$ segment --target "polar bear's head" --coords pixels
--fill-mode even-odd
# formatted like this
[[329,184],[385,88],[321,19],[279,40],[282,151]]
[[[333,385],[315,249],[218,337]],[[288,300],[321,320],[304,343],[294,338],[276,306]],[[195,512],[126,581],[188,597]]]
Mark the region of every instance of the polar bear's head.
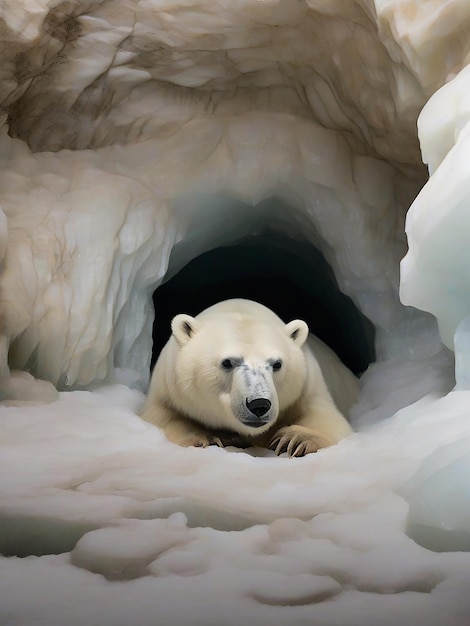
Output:
[[301,396],[306,376],[306,365],[302,347],[308,336],[308,326],[303,320],[295,320],[286,324],[266,307],[252,301],[237,299],[223,302],[213,306],[194,317],[184,314],[177,315],[172,322],[172,336],[176,352],[173,385],[173,400],[185,414],[212,428],[223,428],[247,435],[257,435],[267,430],[276,420],[281,412],[294,404]]

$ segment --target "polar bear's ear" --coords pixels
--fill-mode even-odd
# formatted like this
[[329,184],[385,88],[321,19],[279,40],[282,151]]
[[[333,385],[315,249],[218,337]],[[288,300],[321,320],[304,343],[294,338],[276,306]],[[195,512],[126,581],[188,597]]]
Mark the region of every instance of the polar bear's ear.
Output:
[[307,324],[302,320],[294,320],[285,325],[286,331],[289,337],[300,347],[304,344],[309,334],[309,330]]
[[172,333],[180,347],[181,346],[185,345],[194,335],[196,327],[196,322],[195,318],[190,316],[186,314],[179,314],[174,317],[171,324]]

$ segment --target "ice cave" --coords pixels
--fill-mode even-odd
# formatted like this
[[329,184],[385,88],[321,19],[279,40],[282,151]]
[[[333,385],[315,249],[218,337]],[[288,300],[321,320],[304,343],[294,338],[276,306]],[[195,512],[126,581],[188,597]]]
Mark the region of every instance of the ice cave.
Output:
[[[0,624],[28,626],[213,625],[318,624],[335,626],[466,626],[470,621],[470,217],[470,0],[1,0],[0,273]],[[159,430],[139,417],[153,364],[168,337],[171,317],[180,312],[193,314],[226,297],[248,297],[269,305],[285,320],[302,317],[360,379],[360,396],[349,417],[355,432],[337,445],[296,460],[258,449],[184,448],[168,442]]]

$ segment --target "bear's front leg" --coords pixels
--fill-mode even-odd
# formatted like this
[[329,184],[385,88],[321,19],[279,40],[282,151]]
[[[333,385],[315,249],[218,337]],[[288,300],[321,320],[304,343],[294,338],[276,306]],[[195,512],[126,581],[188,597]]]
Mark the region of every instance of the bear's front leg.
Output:
[[167,439],[172,442],[185,447],[190,446],[206,447],[213,444],[220,445],[215,437],[210,436],[206,429],[159,402],[155,400],[147,403],[142,414],[142,418],[146,421],[155,425],[162,431]]
[[141,417],[160,428],[168,440],[181,446],[186,447],[194,446],[197,447],[206,447],[212,445],[216,445],[220,447],[232,446],[239,447],[247,447],[246,441],[237,433],[229,431],[214,431],[207,428],[169,408],[157,402],[147,404]]
[[275,451],[278,456],[286,451],[289,457],[299,457],[311,453],[316,452],[320,449],[334,444],[336,441],[331,440],[320,433],[302,425],[292,425],[283,427],[276,431],[269,444],[269,448]]

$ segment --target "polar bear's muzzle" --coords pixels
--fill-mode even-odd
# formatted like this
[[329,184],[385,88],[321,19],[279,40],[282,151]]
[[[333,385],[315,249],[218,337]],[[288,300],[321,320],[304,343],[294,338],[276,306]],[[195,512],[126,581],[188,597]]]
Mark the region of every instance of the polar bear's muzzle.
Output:
[[260,428],[275,420],[278,412],[277,405],[277,397],[275,397],[275,390],[270,382],[269,378],[261,368],[253,368],[245,364],[238,369],[234,376],[234,392],[233,397],[237,397],[238,401],[232,406],[232,410],[239,421],[245,426],[256,429]]

